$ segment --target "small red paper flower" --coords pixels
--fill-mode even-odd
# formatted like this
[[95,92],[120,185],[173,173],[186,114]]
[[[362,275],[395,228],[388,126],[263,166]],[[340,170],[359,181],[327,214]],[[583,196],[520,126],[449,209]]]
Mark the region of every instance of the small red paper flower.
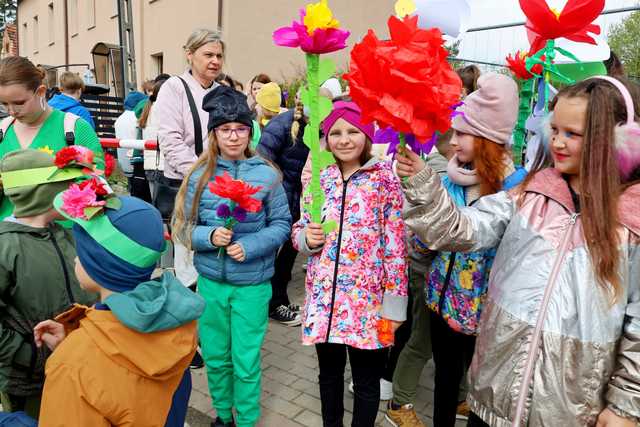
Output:
[[54,162],[57,167],[61,169],[70,165],[77,165],[93,169],[94,153],[86,147],[74,145],[66,147],[57,152],[55,158]]
[[560,12],[549,7],[546,0],[520,0],[520,6],[527,18],[526,27],[530,33],[531,45],[531,52],[535,54],[543,48],[547,40],[551,40],[563,37],[573,41],[585,43],[596,44],[595,40],[588,33],[600,34],[600,27],[592,23],[601,13],[605,5],[605,0],[569,0]]
[[111,154],[105,153],[104,157],[105,165],[105,175],[107,178],[111,176],[114,171],[116,166],[116,162],[115,158]]
[[216,176],[214,182],[210,182],[208,186],[210,191],[222,198],[228,199],[235,203],[238,206],[249,212],[258,212],[262,206],[262,201],[250,197],[262,189],[262,187],[253,187],[240,180],[235,180],[226,172],[221,176]]
[[[530,55],[520,51],[516,51],[515,56],[509,55],[506,59],[508,67],[513,74],[518,78],[524,80],[528,80],[534,77],[534,74],[528,71],[526,67],[526,60]],[[542,64],[536,64],[531,71],[539,76],[543,71]],[[544,61],[545,57],[544,54],[541,58],[542,61]]]
[[363,123],[376,121],[381,129],[390,127],[399,132],[415,135],[418,141],[423,143],[431,139],[436,132],[444,133],[450,128],[451,118],[451,107],[459,101],[462,87],[461,80],[447,61],[448,53],[445,48],[441,31],[435,28],[427,30],[418,29],[418,16],[409,16],[401,20],[393,16],[388,21],[391,40],[379,40],[371,29],[351,53],[350,72],[344,76],[349,82],[351,98],[361,107]]
[[81,190],[87,189],[87,187],[91,189],[97,196],[105,196],[109,194],[104,182],[95,177],[88,180],[83,181],[78,185]]

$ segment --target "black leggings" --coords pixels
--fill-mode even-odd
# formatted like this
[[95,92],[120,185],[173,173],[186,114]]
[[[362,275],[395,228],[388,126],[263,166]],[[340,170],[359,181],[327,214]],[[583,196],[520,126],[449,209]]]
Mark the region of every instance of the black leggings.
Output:
[[456,422],[456,412],[459,394],[459,386],[464,376],[469,367],[474,353],[476,337],[472,335],[467,335],[457,332],[450,328],[444,319],[439,315],[430,310],[431,334],[432,348],[435,367],[434,407],[433,422],[435,427],[454,427]]
[[319,367],[319,379],[323,427],[342,427],[344,411],[344,374],[348,352],[354,386],[354,401],[352,427],[374,427],[379,405],[380,395],[380,380],[386,364],[388,353],[387,349],[371,350],[363,350],[341,344],[316,344]]
[[467,427],[489,427],[489,425],[483,421],[483,420],[473,413],[471,413],[468,420]]

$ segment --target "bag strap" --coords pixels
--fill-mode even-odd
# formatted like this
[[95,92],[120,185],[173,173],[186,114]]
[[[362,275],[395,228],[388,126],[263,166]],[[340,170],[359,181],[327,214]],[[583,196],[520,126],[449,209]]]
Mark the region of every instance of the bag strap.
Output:
[[75,145],[75,126],[77,121],[79,117],[76,115],[71,113],[65,112],[64,119],[64,126],[65,140],[67,145]]
[[0,143],[3,140],[6,133],[15,120],[14,116],[9,116],[5,118],[0,122]]
[[199,112],[194,99],[192,93],[184,79],[180,77],[178,77],[181,81],[185,89],[190,108],[192,115],[194,124],[195,144],[195,152],[198,157],[202,154],[203,150],[202,137],[202,130]]

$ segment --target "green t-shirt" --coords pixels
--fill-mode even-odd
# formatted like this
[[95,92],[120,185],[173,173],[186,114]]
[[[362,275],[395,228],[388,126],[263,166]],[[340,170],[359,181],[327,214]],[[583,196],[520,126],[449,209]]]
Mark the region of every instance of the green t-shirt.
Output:
[[[34,149],[41,149],[55,155],[58,151],[67,146],[64,133],[64,119],[65,113],[58,110],[53,110],[40,129],[34,138],[29,148]],[[75,126],[75,144],[90,148],[95,154],[94,161],[98,169],[104,170],[104,154],[98,138],[92,127],[84,119],[77,119]],[[0,160],[8,153],[22,149],[19,143],[12,125],[7,131],[3,139],[0,143]],[[0,221],[13,213],[13,205],[7,197],[2,194],[2,201],[0,204]]]

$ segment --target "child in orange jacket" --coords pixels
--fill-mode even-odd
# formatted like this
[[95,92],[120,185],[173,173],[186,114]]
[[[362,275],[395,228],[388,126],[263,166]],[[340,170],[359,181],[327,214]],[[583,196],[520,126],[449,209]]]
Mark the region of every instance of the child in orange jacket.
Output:
[[163,426],[172,403],[172,398],[195,352],[197,343],[196,320],[204,310],[204,301],[186,288],[170,274],[164,274],[160,280],[149,280],[164,247],[161,217],[157,210],[142,200],[130,197],[109,197],[102,201],[97,190],[98,203],[102,202],[111,207],[87,220],[87,208],[96,206],[95,200],[88,205],[76,185],[56,198],[55,208],[74,223],[73,231],[78,253],[75,270],[80,284],[84,289],[101,293],[101,302],[91,308],[76,306],[53,321],[41,322],[35,329],[36,343],[55,350],[47,363],[40,421],[40,427]]

